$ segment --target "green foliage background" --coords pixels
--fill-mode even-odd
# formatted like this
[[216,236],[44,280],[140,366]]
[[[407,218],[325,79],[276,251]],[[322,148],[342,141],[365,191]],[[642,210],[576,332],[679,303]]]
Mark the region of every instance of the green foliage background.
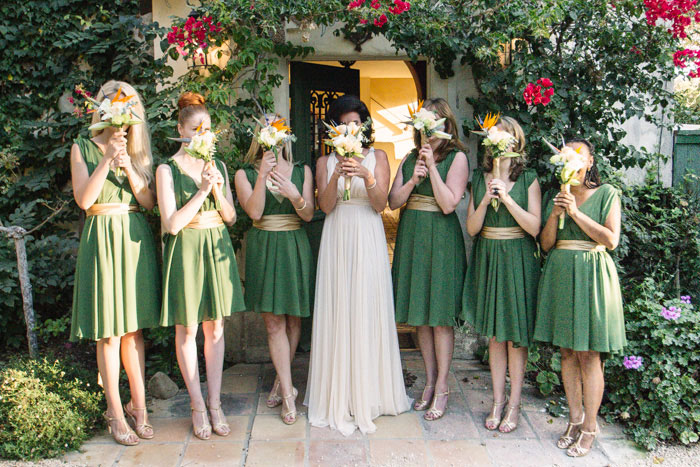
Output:
[[[658,148],[637,149],[623,144],[623,123],[633,117],[666,126],[667,116],[679,110],[667,84],[675,75],[670,53],[678,45],[663,28],[650,27],[644,19],[643,2],[634,0],[514,0],[500,3],[490,0],[414,0],[409,12],[393,17],[384,28],[359,24],[358,11],[348,11],[346,0],[203,0],[199,10],[222,24],[223,32],[210,40],[232,54],[224,68],[191,69],[176,81],[167,81],[173,73],[163,60],[154,60],[154,47],[176,55],[164,39],[166,30],[139,15],[139,1],[32,0],[23,2],[4,2],[0,7],[0,221],[6,225],[36,226],[66,201],[70,205],[28,239],[31,278],[42,338],[59,339],[66,335],[80,218],[72,199],[68,154],[74,137],[85,132],[86,121],[60,109],[77,83],[94,92],[107,79],[122,79],[135,85],[146,101],[156,163],[176,151],[176,145],[165,138],[175,133],[174,107],[177,96],[185,89],[206,94],[215,126],[226,131],[218,152],[233,174],[249,144],[252,118],[273,109],[275,88],[285,84],[279,65],[282,58],[304,58],[314,50],[285,41],[283,32],[288,21],[328,27],[341,22],[340,35],[381,34],[412,59],[428,59],[444,79],[453,75],[457,64],[470,65],[480,97],[467,99],[477,116],[493,110],[516,117],[524,126],[531,161],[546,186],[552,172],[542,140],[583,135],[595,143],[604,178],[619,180],[617,170],[659,162]],[[698,297],[697,198],[682,191],[665,188],[652,178],[644,187],[625,188],[623,201],[625,209],[623,240],[617,258],[625,285],[637,285],[652,276],[666,297],[687,293]],[[0,338],[4,351],[19,348],[25,340],[13,245],[7,239],[0,239]],[[150,368],[173,369],[171,329],[148,332]],[[545,393],[558,387],[556,354],[535,352],[530,368],[538,371],[537,381]],[[545,76],[554,82],[555,96],[547,107],[529,107],[521,97],[526,84]],[[231,232],[237,244],[250,223],[242,219]],[[509,59],[504,65],[501,60],[504,44],[511,44]],[[692,251],[696,259],[678,261],[682,253]],[[474,120],[463,121],[465,133],[474,128]],[[159,224],[153,216],[154,235]]]

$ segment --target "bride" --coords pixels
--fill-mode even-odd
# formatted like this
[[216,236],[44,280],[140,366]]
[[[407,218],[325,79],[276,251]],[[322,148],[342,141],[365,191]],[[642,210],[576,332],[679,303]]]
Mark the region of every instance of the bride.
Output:
[[[394,315],[392,287],[386,241],[380,212],[386,207],[390,172],[386,152],[365,146],[363,159],[340,159],[333,153],[318,159],[316,177],[320,207],[326,214],[319,253],[309,375],[305,401],[312,426],[329,426],[348,436],[358,427],[362,433],[372,433],[377,429],[372,420],[381,415],[396,415],[408,410],[411,402],[405,391]],[[345,95],[333,102],[327,116],[332,122],[347,124],[353,121],[359,126],[370,117],[365,104],[356,97]],[[342,201],[345,176],[352,177],[349,201]],[[369,125],[366,135],[370,141],[372,129]]]

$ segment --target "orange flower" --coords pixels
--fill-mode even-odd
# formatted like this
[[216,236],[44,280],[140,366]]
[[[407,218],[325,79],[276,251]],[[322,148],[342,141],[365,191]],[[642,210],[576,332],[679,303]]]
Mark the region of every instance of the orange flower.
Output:
[[285,125],[285,119],[277,119],[271,123],[271,127],[272,126],[278,131],[291,131],[290,127]]
[[424,101],[419,99],[418,102],[417,108],[414,110],[411,108],[410,104],[407,104],[408,109],[411,119],[413,119],[415,114],[419,111],[421,110]]
[[494,114],[488,112],[482,123],[479,118],[476,119],[481,129],[487,131],[496,125],[500,118],[500,113]]

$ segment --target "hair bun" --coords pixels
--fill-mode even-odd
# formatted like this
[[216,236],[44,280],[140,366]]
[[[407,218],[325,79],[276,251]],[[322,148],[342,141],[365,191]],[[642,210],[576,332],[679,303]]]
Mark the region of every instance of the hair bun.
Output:
[[192,92],[186,92],[178,99],[178,108],[181,110],[186,107],[199,105],[203,106],[205,103],[205,98],[200,94]]

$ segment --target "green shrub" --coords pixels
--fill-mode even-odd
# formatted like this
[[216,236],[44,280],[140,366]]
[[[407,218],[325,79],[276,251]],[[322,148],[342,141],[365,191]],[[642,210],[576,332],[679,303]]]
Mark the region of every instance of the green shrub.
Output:
[[29,460],[57,456],[65,452],[78,449],[94,430],[103,410],[102,393],[94,382],[95,376],[87,378],[77,367],[46,359],[34,360],[18,358],[4,364],[0,368],[0,458]]
[[[700,312],[696,311],[690,300],[668,299],[661,286],[651,279],[647,279],[638,289],[639,295],[637,299],[627,304],[625,317],[628,343],[624,356],[642,357],[641,365],[638,369],[630,368],[623,358],[613,358],[607,363],[606,373],[609,402],[601,409],[608,419],[623,422],[627,432],[639,444],[649,449],[654,448],[658,441],[679,442],[684,444],[697,443],[700,431]],[[676,307],[681,313],[677,319],[668,319],[661,315],[664,308]]]

